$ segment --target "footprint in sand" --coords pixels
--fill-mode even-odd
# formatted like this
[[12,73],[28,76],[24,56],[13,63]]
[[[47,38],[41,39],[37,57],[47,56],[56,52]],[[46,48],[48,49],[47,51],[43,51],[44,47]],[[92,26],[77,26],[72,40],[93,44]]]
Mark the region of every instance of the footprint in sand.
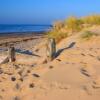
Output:
[[32,74],[33,76],[39,78],[41,76],[37,74]]
[[40,63],[41,64],[47,64],[48,63],[47,59],[43,59]]
[[5,89],[1,89],[2,92],[5,92]]
[[40,49],[36,49],[35,52],[39,52]]
[[3,72],[3,69],[1,67],[0,69],[0,74],[4,73]]
[[82,88],[88,95],[92,95],[93,93],[93,89],[91,85],[92,84],[85,84],[87,85],[83,85]]
[[90,74],[86,71],[88,70],[82,69],[81,68],[81,73],[85,75],[86,76],[90,77]]
[[81,53],[82,56],[87,56],[83,53]]
[[98,55],[97,60],[100,61],[100,56],[99,57]]
[[90,77],[95,75],[96,71],[95,70],[92,66],[89,66],[81,68],[81,73],[85,75],[86,76]]
[[17,96],[15,97],[14,98],[13,100],[22,100]]
[[20,84],[16,83],[15,87],[17,91],[18,90],[20,89]]
[[63,90],[66,90],[71,88],[71,85],[65,84],[63,83],[53,82],[50,84],[50,88],[55,88]]
[[31,73],[31,71],[29,70],[27,70],[27,73]]
[[92,49],[94,48],[89,48],[90,51],[94,50]]
[[55,68],[51,65],[50,67],[49,65],[49,69],[52,69]]
[[62,90],[66,90],[71,88],[71,85],[64,83],[55,82],[51,82],[49,83],[44,81],[40,81],[38,85],[37,85],[40,89],[47,90],[58,89]]
[[11,81],[16,81],[16,78],[15,77],[11,77]]
[[82,64],[87,65],[87,63],[85,62],[79,62]]
[[92,84],[93,88],[98,89],[100,89],[100,76],[97,76],[93,78],[93,86]]
[[35,87],[34,83],[30,83],[32,84],[29,84],[29,88],[34,88]]
[[91,54],[87,54],[90,55],[88,56],[95,57],[95,56]]
[[21,81],[22,83],[24,80],[22,77],[18,79]]
[[18,71],[19,76],[20,74],[20,79],[18,80],[23,81],[24,78],[28,76],[29,72],[30,73],[32,72],[30,70],[20,69],[22,70]]
[[55,59],[60,62],[63,60],[59,59]]
[[0,100],[3,100],[3,98],[0,94]]

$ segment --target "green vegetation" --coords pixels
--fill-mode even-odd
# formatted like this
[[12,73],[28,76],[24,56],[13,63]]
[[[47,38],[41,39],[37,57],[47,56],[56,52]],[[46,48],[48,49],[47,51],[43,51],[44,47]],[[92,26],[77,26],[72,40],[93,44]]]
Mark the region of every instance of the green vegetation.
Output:
[[97,34],[89,31],[86,31],[82,33],[81,36],[82,39],[86,39],[87,40],[96,35]]
[[[49,32],[48,32],[47,36],[51,38],[55,38],[56,40],[56,42],[58,42],[62,39],[71,35],[85,29],[86,28],[90,27],[94,25],[100,25],[100,15],[90,15],[92,16],[87,16],[80,18],[79,18],[72,16],[68,18],[64,21],[62,22],[63,21],[58,21],[53,24],[53,29]],[[82,37],[83,38],[87,38],[88,39],[94,35],[94,34],[88,31],[86,31]]]

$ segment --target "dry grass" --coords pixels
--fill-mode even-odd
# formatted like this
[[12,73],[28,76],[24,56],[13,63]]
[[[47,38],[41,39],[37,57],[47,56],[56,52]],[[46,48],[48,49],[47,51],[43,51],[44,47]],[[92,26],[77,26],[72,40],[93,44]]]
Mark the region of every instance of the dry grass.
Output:
[[47,35],[47,37],[52,38],[53,38],[57,41],[55,42],[58,42],[69,35],[68,34],[67,32],[65,33],[61,33],[63,32],[52,30],[54,31],[50,31]]
[[86,31],[81,34],[81,39],[89,40],[90,38],[97,35],[96,33],[88,31]]
[[[63,22],[59,21],[55,22],[53,25],[53,29],[49,32],[47,33],[47,37],[51,38],[55,38],[56,42],[58,42],[64,38],[68,37],[70,34],[70,32],[72,36],[73,34],[86,29],[88,30],[88,28],[92,27],[94,25],[98,26],[99,24],[100,26],[100,15],[90,15],[92,16],[87,16],[80,18],[79,18],[72,16],[68,18],[64,21]],[[97,35],[89,31],[85,31],[81,36],[82,39],[88,39],[95,35]]]

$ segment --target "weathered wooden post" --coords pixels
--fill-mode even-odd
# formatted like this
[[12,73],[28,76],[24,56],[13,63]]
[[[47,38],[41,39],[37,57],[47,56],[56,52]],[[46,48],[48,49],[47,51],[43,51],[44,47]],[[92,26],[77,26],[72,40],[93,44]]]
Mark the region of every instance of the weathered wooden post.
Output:
[[15,48],[14,47],[10,45],[8,49],[9,57],[9,62],[14,62],[16,60],[15,55]]
[[47,44],[47,59],[48,61],[52,61],[55,57],[56,51],[56,43],[54,38],[49,38]]

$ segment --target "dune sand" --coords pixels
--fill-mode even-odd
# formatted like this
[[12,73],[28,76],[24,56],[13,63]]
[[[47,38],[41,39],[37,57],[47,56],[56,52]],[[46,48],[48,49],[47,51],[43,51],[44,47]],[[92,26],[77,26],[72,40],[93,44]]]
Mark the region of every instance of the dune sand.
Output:
[[[18,47],[22,50],[23,48],[24,52],[22,51],[16,52],[16,61],[13,63],[0,64],[0,100],[99,100],[100,98],[100,38],[98,35],[96,38],[96,36],[87,41],[82,41],[79,39],[79,35],[76,35],[62,40],[57,46],[57,55],[58,55],[53,61],[49,62],[46,61],[46,52],[45,54],[46,49],[45,47],[46,39],[41,39],[41,41],[39,40],[38,44],[33,46],[33,41],[31,40],[28,41],[19,46],[19,44],[18,44],[14,47],[18,48]],[[25,54],[25,50],[29,50],[27,54]],[[7,55],[6,53],[2,53],[3,56]],[[30,50],[33,54],[29,53]],[[24,44],[24,47],[20,47],[23,46]]]

